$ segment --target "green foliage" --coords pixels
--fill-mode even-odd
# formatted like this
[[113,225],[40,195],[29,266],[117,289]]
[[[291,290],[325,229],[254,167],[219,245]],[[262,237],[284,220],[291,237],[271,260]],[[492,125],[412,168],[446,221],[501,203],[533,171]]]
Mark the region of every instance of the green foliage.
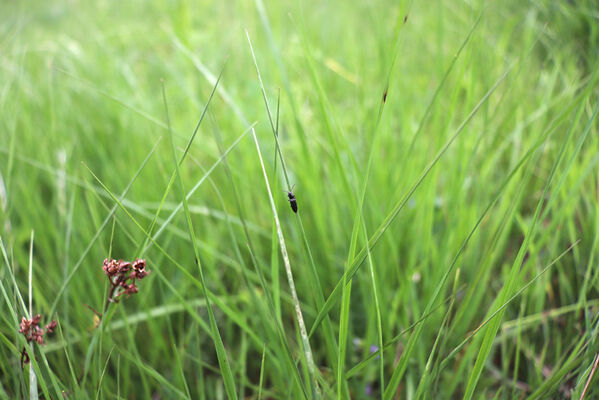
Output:
[[[0,2],[0,271],[0,398],[241,398],[408,398],[596,398],[599,318],[599,124],[599,8],[594,1],[415,2],[202,2],[178,1],[163,2]],[[107,301],[109,284],[101,266],[105,258],[131,260],[144,257],[152,273],[138,284],[139,292],[114,303]],[[39,313],[59,326],[40,346],[18,333],[21,317]],[[285,193],[293,186],[299,210],[293,214]],[[31,364],[22,365],[23,351],[31,356]]]

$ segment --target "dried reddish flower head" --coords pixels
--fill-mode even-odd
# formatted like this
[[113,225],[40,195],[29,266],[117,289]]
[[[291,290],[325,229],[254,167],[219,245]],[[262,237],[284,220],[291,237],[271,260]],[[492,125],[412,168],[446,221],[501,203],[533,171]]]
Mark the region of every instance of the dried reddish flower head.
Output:
[[110,277],[111,277],[118,273],[118,264],[116,260],[112,259],[113,260],[105,259],[103,265],[103,269],[106,274]]
[[47,324],[45,328],[46,328],[46,332],[50,334],[53,333],[53,332],[57,326],[57,324],[55,320],[53,320],[48,324]]
[[[28,319],[23,316],[21,322],[19,332],[23,334],[26,339],[28,343],[31,342],[35,342],[43,346],[43,338],[44,334],[52,334],[57,325],[56,321],[51,321],[43,330],[39,325],[42,318],[40,314],[36,314],[32,319]],[[22,361],[24,364],[29,362],[29,357],[24,347],[21,354]]]
[[121,260],[105,259],[102,267],[105,273],[108,277],[111,284],[111,288],[109,294],[108,301],[115,303],[122,294],[126,294],[128,296],[137,293],[139,289],[136,285],[136,280],[140,280],[149,275],[151,271],[146,269],[146,261],[142,259],[136,259],[133,263]]

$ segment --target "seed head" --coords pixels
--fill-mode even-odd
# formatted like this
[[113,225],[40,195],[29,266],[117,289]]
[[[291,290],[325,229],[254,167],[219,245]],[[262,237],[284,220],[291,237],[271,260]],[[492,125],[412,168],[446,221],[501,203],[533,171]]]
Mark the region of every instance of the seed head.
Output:
[[146,268],[146,261],[143,259],[136,259],[133,263],[121,260],[105,259],[102,267],[105,273],[108,277],[111,284],[111,287],[108,298],[108,302],[117,302],[119,297],[123,294],[129,296],[138,292],[139,290],[136,284],[136,280],[141,280],[152,272]]
[[[44,334],[52,334],[58,324],[53,319],[50,323],[45,326],[45,329],[40,328],[39,324],[40,324],[42,318],[40,314],[36,314],[32,319],[22,318],[19,331],[26,338],[27,342],[35,342],[40,345],[44,345],[43,338]],[[25,348],[22,351],[22,360],[24,364],[29,362],[30,360]]]

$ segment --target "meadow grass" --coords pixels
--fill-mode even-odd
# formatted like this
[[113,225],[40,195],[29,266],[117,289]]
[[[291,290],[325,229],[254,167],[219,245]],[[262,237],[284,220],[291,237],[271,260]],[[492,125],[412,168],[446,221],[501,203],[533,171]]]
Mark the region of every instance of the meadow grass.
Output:
[[[345,2],[181,2],[0,2],[0,398],[95,398],[292,399],[595,398],[599,395],[599,341],[599,135],[599,7],[593,1]],[[112,288],[102,268],[105,259],[145,259],[151,274],[138,284],[139,292],[111,303]],[[44,325],[56,319],[57,330],[40,345],[19,334],[20,319],[42,314]],[[286,197],[290,189],[297,196],[298,212],[293,212]]]

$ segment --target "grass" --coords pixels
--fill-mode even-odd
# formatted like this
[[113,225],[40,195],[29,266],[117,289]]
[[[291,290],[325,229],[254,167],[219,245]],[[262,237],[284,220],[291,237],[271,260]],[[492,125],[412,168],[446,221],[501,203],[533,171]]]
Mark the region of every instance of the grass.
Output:
[[[192,3],[184,0],[165,3],[0,3],[0,89],[0,398],[121,398],[266,399],[591,398],[598,397],[599,323],[599,124],[599,8],[592,1],[416,2],[350,4],[346,2],[285,2]],[[132,260],[144,257],[152,273],[138,284],[139,292],[114,304],[106,301],[110,287],[101,265],[105,258]],[[40,314],[59,325],[40,347],[19,334],[20,318]],[[293,189],[299,207],[296,215],[289,206],[286,191]],[[32,356],[30,364],[21,366],[22,349]]]

